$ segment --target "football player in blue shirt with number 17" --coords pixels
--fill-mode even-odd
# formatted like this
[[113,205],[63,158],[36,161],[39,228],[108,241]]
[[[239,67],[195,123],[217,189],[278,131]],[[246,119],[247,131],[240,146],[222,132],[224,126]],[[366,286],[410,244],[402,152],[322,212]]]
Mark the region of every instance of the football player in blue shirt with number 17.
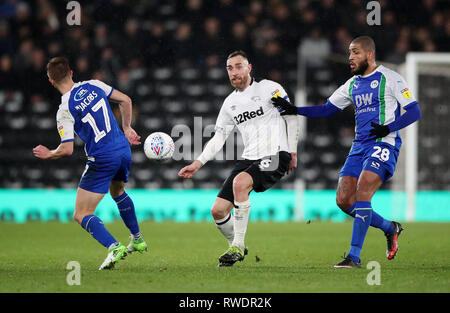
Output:
[[[84,141],[87,158],[87,164],[78,187],[75,206],[74,219],[101,244],[108,249],[108,255],[99,269],[112,269],[117,261],[124,258],[127,254],[135,251],[142,252],[147,250],[147,246],[140,233],[133,202],[124,190],[128,177],[132,159],[130,145],[140,145],[140,136],[131,128],[132,102],[128,96],[98,80],[92,80],[74,83],[67,59],[63,57],[54,57],[47,65],[47,72],[50,83],[62,93],[61,104],[57,113],[57,127],[62,143],[53,151],[42,145],[38,145],[33,150],[34,155],[41,159],[57,159],[71,155],[73,151],[75,133]],[[121,216],[131,235],[131,243],[126,247],[115,239],[108,231],[101,220],[94,213],[97,206],[108,190],[117,204]],[[122,119],[123,133],[119,128],[108,102],[109,99],[119,103]]]
[[[339,207],[346,213],[354,217],[353,231],[350,251],[343,261],[333,266],[335,268],[348,268],[361,267],[360,254],[369,225],[381,229],[387,238],[387,258],[392,261],[398,250],[398,237],[403,229],[400,223],[386,220],[378,214],[372,210],[371,198],[380,186],[393,175],[402,141],[400,137],[399,130],[411,124],[420,118],[421,113],[417,102],[411,94],[403,78],[398,73],[375,63],[375,44],[372,38],[365,36],[354,38],[349,47],[349,64],[353,76],[343,85],[335,91],[324,105],[305,107],[296,107],[280,98],[272,98],[273,103],[280,111],[282,115],[296,114],[319,118],[327,117],[353,104],[355,108],[356,134],[351,150],[341,171],[338,184],[336,201]],[[401,108],[405,109],[405,113],[401,115]]]

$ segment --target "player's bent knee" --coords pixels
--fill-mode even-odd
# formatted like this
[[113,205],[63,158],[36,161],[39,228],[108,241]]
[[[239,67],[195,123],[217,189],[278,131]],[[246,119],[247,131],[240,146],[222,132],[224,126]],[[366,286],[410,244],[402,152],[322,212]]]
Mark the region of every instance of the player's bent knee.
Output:
[[233,207],[233,203],[231,201],[233,200],[228,200],[218,197],[217,197],[215,202],[211,208],[211,213],[214,220],[219,220],[225,218],[231,211]]
[[352,206],[354,201],[351,201],[352,197],[346,196],[348,197],[337,196],[336,199],[336,203],[339,208],[344,211],[345,211]]
[[216,220],[224,218],[227,214],[226,210],[217,206],[213,205],[213,207],[211,209],[211,214],[213,218],[214,219]]
[[73,218],[77,223],[81,225],[83,220],[85,216],[94,214],[94,211],[96,210],[86,209],[75,209],[75,211],[73,214]]
[[118,197],[124,193],[125,191],[125,183],[119,182],[113,182],[115,181],[111,182],[109,190],[110,191],[110,195],[114,198]]
[[356,199],[356,192],[357,180],[355,177],[347,176],[343,176],[339,178],[337,191],[336,196],[336,203],[340,209],[345,212],[355,203]]
[[374,192],[371,191],[361,190],[359,192],[358,190],[356,197],[358,202],[359,201],[371,201],[371,200],[373,196]]
[[346,204],[342,201],[341,201],[338,199],[336,199],[336,203],[339,208],[344,211],[346,208]]
[[125,191],[124,189],[123,189],[119,191],[115,190],[114,191],[110,190],[110,194],[112,198],[116,198],[122,195]]
[[373,195],[375,192],[371,186],[368,186],[364,184],[358,184],[357,190],[356,193],[356,197],[357,201],[371,201],[371,199]]
[[75,211],[73,214],[73,218],[77,223],[81,225],[83,219],[85,215]]
[[244,173],[239,174],[234,178],[233,183],[233,191],[236,193],[247,192],[251,190],[252,186],[252,180],[251,176],[247,173],[243,172]]

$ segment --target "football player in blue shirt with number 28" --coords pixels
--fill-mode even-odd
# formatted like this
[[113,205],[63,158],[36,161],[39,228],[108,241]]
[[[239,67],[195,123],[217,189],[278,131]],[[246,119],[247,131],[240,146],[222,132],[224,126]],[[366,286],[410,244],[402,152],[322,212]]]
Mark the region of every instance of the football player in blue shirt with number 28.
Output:
[[[92,80],[74,83],[72,79],[72,74],[67,59],[63,57],[54,57],[47,65],[47,72],[50,82],[62,95],[61,104],[57,113],[57,127],[62,143],[53,151],[42,145],[38,145],[33,150],[34,155],[41,159],[57,159],[71,155],[73,151],[75,133],[84,141],[87,158],[87,164],[78,186],[75,206],[74,219],[100,243],[108,249],[108,255],[99,269],[112,269],[117,261],[124,258],[127,254],[135,251],[142,252],[147,250],[147,246],[140,233],[133,202],[125,191],[125,184],[128,180],[129,171],[132,159],[130,145],[140,145],[140,136],[131,128],[132,102],[128,96],[98,80]],[[97,206],[108,190],[117,204],[121,216],[131,235],[130,244],[126,247],[115,239],[108,231],[101,220],[94,213]],[[122,119],[123,133],[119,128],[109,104],[109,99],[119,103]]]
[[[278,107],[282,115],[296,114],[319,118],[328,117],[352,104],[355,108],[356,134],[351,150],[341,171],[338,184],[336,201],[338,206],[346,213],[354,217],[353,231],[350,251],[343,261],[333,266],[335,268],[348,268],[361,267],[360,254],[369,225],[381,229],[387,238],[387,248],[386,255],[389,260],[394,258],[398,250],[398,237],[403,229],[400,223],[386,220],[373,211],[371,203],[372,197],[382,184],[393,175],[402,141],[400,137],[399,130],[411,124],[420,118],[421,113],[417,102],[409,90],[403,78],[397,73],[375,62],[375,44],[372,38],[365,36],[354,38],[349,47],[349,63],[351,71],[354,76],[334,92],[325,105],[305,107],[296,107],[280,98],[272,98],[273,104]],[[402,107],[406,113],[401,114]]]

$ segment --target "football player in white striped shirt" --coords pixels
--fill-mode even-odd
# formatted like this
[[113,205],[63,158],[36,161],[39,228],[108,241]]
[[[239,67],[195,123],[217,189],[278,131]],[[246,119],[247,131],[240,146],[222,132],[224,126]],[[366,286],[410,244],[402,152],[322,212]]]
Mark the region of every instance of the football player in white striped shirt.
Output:
[[[179,170],[179,176],[183,178],[191,178],[204,164],[210,160],[220,151],[226,140],[236,126],[242,136],[244,145],[243,160],[237,161],[230,175],[225,181],[211,210],[213,218],[218,228],[228,241],[229,249],[219,257],[219,266],[231,266],[237,261],[242,261],[247,253],[247,249],[244,242],[250,210],[250,204],[249,193],[253,190],[257,192],[262,192],[270,188],[286,174],[293,170],[297,165],[297,146],[299,131],[298,119],[294,116],[282,117],[270,100],[274,97],[280,97],[289,102],[287,94],[281,85],[273,81],[267,80],[256,81],[251,75],[252,67],[244,51],[235,51],[228,56],[226,67],[230,82],[235,89],[224,101],[216,121],[215,134],[207,144],[199,157],[191,164]],[[230,214],[234,206],[234,215]]]

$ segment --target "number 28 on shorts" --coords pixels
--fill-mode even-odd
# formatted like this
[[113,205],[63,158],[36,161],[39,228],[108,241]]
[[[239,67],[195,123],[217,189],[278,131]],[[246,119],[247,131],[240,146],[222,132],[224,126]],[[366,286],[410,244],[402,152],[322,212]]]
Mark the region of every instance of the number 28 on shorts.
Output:
[[373,148],[375,151],[370,156],[378,159],[383,162],[389,161],[390,153],[389,149],[385,148],[382,148],[378,146],[374,146]]

